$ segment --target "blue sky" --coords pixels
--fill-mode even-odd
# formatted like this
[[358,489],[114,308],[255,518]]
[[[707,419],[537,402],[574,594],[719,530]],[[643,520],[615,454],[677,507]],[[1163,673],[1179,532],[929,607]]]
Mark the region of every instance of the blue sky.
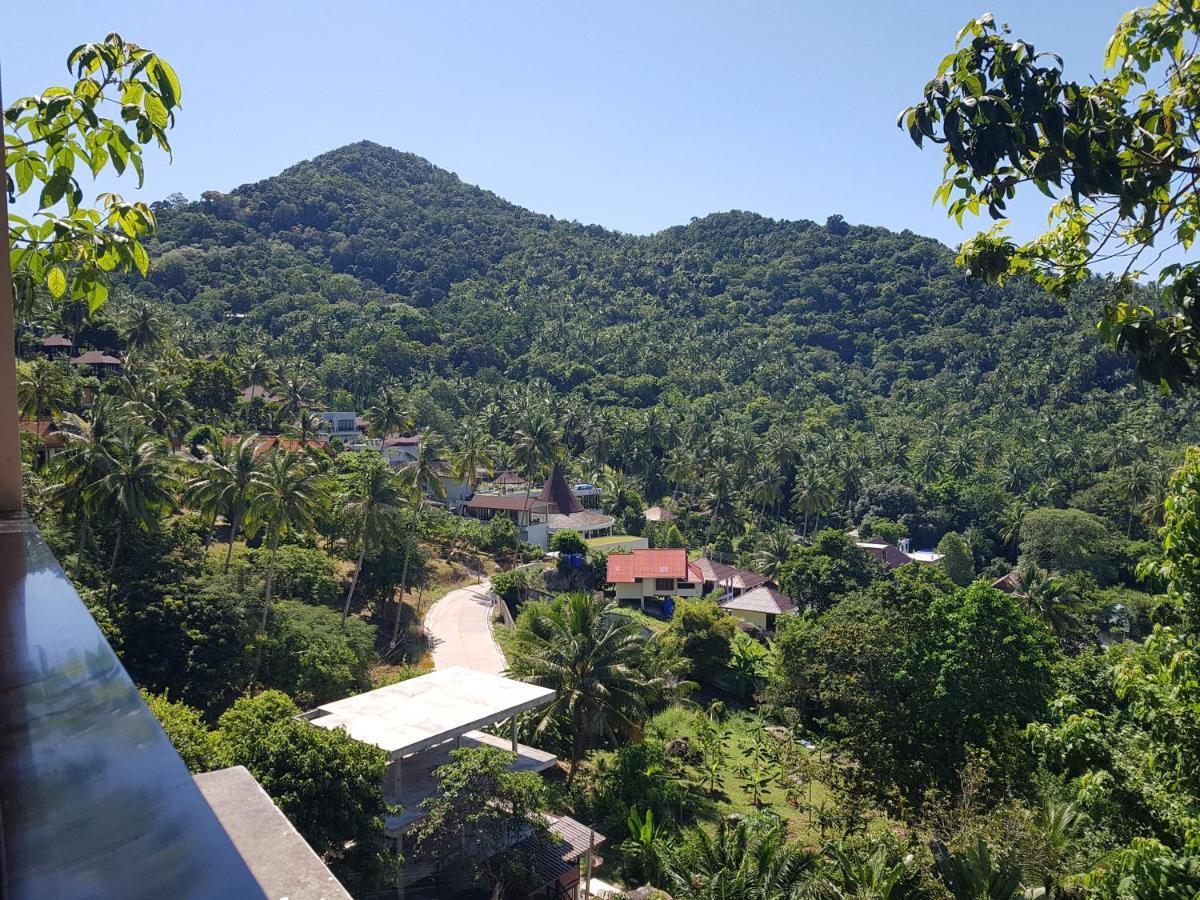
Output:
[[[715,211],[744,208],[779,218],[820,220],[836,211],[852,222],[907,228],[955,244],[967,236],[929,203],[941,171],[940,153],[916,150],[894,123],[898,111],[915,100],[965,20],[989,9],[1016,34],[1063,55],[1072,78],[1100,72],[1104,43],[1131,0],[1009,0],[991,5],[955,2],[695,2],[322,2],[258,0],[158,3],[64,1],[9,6],[0,42],[6,100],[65,80],[64,56],[73,45],[115,30],[171,60],[184,84],[184,103],[173,138],[175,160],[148,159],[146,200],[179,191],[191,198],[270,176],[292,163],[362,138],[414,152],[528,209],[636,233],[649,233]],[[1017,234],[1032,233],[1044,224],[1038,203],[1020,207]]]

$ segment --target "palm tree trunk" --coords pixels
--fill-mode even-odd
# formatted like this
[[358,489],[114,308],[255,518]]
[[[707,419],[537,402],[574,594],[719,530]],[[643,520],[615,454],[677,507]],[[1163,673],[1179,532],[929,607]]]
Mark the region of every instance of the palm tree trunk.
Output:
[[[583,753],[582,745],[583,737],[581,733],[582,723],[576,720],[573,724],[573,730],[571,748],[571,756],[569,769],[566,781],[566,785],[569,789],[576,775]],[[578,719],[578,716],[573,716],[573,719]]]
[[278,522],[273,532],[271,542],[269,564],[266,582],[261,627],[264,632],[267,626],[273,586],[273,582],[276,566],[278,545],[280,537],[279,533],[280,529]]
[[86,541],[87,529],[87,521],[85,513],[81,509],[78,515],[76,551],[75,574],[77,578],[81,572],[82,564],[82,555]]
[[280,528],[277,522],[273,532],[270,546],[271,550],[266,583],[262,617],[259,637],[250,679],[249,686],[253,687],[257,682],[261,666],[265,642],[265,634],[268,622],[275,570]]
[[400,596],[397,602],[390,648],[394,648],[398,641],[402,607],[404,597],[411,550],[414,542],[419,539],[420,532],[421,510],[419,495],[417,511],[414,521],[414,533],[409,541],[405,541],[405,548],[400,587]]
[[105,597],[105,607],[111,611],[111,605],[110,603],[112,590],[114,585],[115,571],[123,533],[118,521],[116,536],[113,549],[108,576]]
[[346,596],[341,622],[344,628],[348,615],[352,600],[363,565],[367,548],[367,543],[364,538],[360,551],[352,581]]
[[227,574],[229,570],[231,562],[232,551],[238,531],[240,514],[236,513],[232,516],[230,535],[228,543],[227,554],[224,563],[223,570],[223,574]]

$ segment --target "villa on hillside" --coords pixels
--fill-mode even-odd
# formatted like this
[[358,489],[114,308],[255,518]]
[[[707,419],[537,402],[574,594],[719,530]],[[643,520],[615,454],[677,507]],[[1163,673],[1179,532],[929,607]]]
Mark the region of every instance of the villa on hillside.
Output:
[[719,602],[721,608],[741,621],[757,628],[767,634],[775,632],[777,618],[782,615],[794,615],[797,611],[797,606],[788,597],[769,585],[764,583],[741,594],[728,596]]
[[515,491],[523,491],[527,483],[527,479],[517,472],[510,470],[504,470],[496,473],[489,483],[489,489],[498,493],[507,493]]
[[333,411],[323,410],[316,413],[325,423],[325,427],[321,429],[319,433],[321,437],[327,440],[339,439],[343,444],[349,445],[358,442],[363,438],[364,428],[356,411]]
[[[350,737],[383,750],[389,758],[382,790],[385,800],[401,809],[386,819],[386,829],[400,855],[404,853],[405,834],[425,816],[421,802],[437,793],[436,769],[450,761],[450,752],[461,747],[488,746],[514,753],[513,771],[544,773],[556,767],[556,755],[518,743],[517,715],[549,704],[556,694],[552,689],[459,667],[452,667],[326,704],[301,715],[315,727],[345,730]],[[543,885],[529,897],[546,898],[577,898],[580,859],[605,839],[568,816],[546,816],[546,823],[552,839],[540,838],[533,834],[515,835],[497,852],[510,852],[517,846],[528,852]],[[398,888],[403,889],[431,883],[460,863],[460,853],[433,860],[409,853],[401,870]],[[479,729],[509,722],[510,737],[502,738]]]
[[935,564],[941,561],[944,555],[937,553],[932,549],[912,550],[909,538],[900,539],[898,546],[885,542],[877,541],[856,541],[856,546],[865,551],[875,559],[890,569],[894,569],[906,564],[914,562],[925,564]]
[[89,350],[70,360],[72,365],[89,367],[92,373],[102,378],[120,371],[122,367],[122,361],[116,356],[95,350]]
[[371,439],[367,441],[367,445],[374,449],[378,450],[390,467],[397,468],[417,458],[420,444],[419,435],[407,436],[391,433],[380,439]]
[[74,344],[72,340],[61,334],[55,334],[47,335],[40,343],[40,352],[49,356],[59,356],[68,354],[72,351]]
[[[538,499],[547,503],[549,512],[548,531],[550,536],[560,531],[571,530],[578,532],[585,538],[611,535],[614,519],[596,508],[586,508],[572,488],[568,486],[559,465],[555,463]],[[587,496],[598,499],[599,492]]]
[[460,514],[485,521],[489,521],[497,516],[506,516],[516,525],[520,540],[545,549],[549,546],[548,520],[549,516],[549,505],[538,498],[515,495],[475,494],[459,506]]
[[757,573],[702,557],[691,564],[698,570],[703,587],[702,593],[706,595],[715,592],[719,593],[722,598],[735,597],[768,582],[767,578]]
[[687,551],[683,549],[637,549],[629,553],[615,553],[608,556],[606,581],[614,586],[615,598],[619,601],[637,601],[644,612],[646,599],[663,600],[680,596],[697,597],[702,595],[700,571],[688,559]]
[[669,522],[675,520],[675,514],[667,508],[656,505],[646,509],[644,513],[645,522],[652,522],[656,523]]
[[284,399],[272,393],[266,388],[260,385],[250,385],[241,391],[239,397],[239,402],[250,403],[256,399],[268,404],[283,405]]

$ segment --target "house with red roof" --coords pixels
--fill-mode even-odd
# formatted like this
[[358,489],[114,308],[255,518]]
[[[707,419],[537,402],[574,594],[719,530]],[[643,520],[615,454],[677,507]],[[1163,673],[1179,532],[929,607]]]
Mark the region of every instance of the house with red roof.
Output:
[[612,554],[607,559],[607,581],[614,586],[615,596],[618,601],[637,601],[644,611],[646,599],[664,599],[682,596],[693,597],[702,596],[701,574],[688,559],[686,549],[636,549],[632,553]]

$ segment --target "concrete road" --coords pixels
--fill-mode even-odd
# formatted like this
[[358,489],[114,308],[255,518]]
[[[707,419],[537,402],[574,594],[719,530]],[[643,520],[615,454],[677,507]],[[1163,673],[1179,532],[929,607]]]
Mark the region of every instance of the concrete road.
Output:
[[506,665],[504,657],[494,640],[490,626],[493,604],[489,581],[485,580],[481,584],[464,587],[448,593],[430,608],[424,620],[435,668],[462,666],[478,671],[501,675]]

